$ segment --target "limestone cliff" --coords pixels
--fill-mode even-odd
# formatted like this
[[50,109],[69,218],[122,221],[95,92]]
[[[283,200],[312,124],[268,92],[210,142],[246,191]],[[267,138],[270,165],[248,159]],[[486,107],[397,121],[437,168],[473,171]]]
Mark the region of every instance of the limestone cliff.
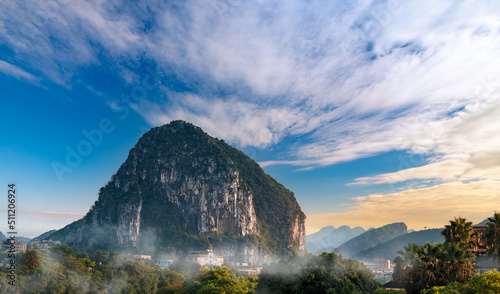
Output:
[[[93,249],[117,246],[128,247],[140,245],[145,232],[154,232],[154,241],[163,246],[199,248],[213,245],[231,249],[231,244],[243,239],[260,251],[278,255],[304,248],[305,242],[304,215],[292,193],[268,175],[251,159],[238,150],[204,133],[201,129],[183,121],[175,121],[170,124],[155,128],[146,133],[131,150],[128,157],[108,183],[100,190],[98,199],[85,217],[53,234],[51,239],[57,239],[79,248]],[[246,247],[245,252],[254,252]]]

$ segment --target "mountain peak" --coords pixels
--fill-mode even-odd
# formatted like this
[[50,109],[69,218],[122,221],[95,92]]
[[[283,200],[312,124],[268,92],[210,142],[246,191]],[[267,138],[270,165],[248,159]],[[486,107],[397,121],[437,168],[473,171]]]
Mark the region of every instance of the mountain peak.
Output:
[[174,120],[161,126],[157,127],[159,128],[163,128],[182,129],[182,128],[196,130],[203,132],[203,130],[199,127],[189,122],[182,120]]

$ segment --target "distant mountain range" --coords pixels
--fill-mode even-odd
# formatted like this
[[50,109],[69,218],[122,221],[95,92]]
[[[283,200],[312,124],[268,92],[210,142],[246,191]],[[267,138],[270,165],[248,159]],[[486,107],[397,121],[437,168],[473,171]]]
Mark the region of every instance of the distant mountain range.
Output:
[[338,228],[334,228],[333,226],[329,226],[323,228],[319,231],[313,234],[306,236],[306,247],[308,251],[314,254],[320,254],[323,252],[331,252],[339,246],[355,237],[365,233],[364,229],[360,227],[351,228],[347,226],[342,226]]
[[401,222],[386,225],[382,227],[376,229],[370,230],[356,237],[355,237],[344,243],[335,249],[335,253],[342,253],[345,258],[350,258],[354,256],[360,252],[368,249],[393,239],[397,237],[402,235],[407,234],[407,227],[405,223]]
[[[16,236],[16,240],[19,241],[27,242],[31,241],[31,239],[26,237],[24,237]],[[6,235],[4,235],[1,231],[0,234],[0,241],[2,241],[8,239]]]
[[420,231],[416,231],[406,234],[397,237],[393,239],[362,251],[355,255],[353,258],[359,260],[369,260],[375,258],[381,258],[393,261],[397,255],[397,251],[402,250],[404,246],[408,245],[408,243],[416,243],[419,245],[424,245],[427,241],[431,244],[439,242],[444,242],[444,238],[441,234],[443,228],[438,229],[429,229]]
[[320,229],[321,230],[317,232],[306,236],[306,241],[308,242],[312,242],[318,240],[322,238],[331,232],[335,230],[335,227],[331,226],[327,226]]
[[[347,226],[342,226],[338,228],[331,226],[324,227],[320,231],[306,236],[306,247],[309,252],[315,254],[320,254],[323,252],[329,252],[342,253],[344,257],[360,260],[370,260],[374,258],[381,258],[393,261],[398,255],[397,251],[401,250],[409,243],[416,243],[423,246],[427,241],[431,244],[445,241],[441,233],[444,228],[437,228],[418,231],[412,230],[407,230],[405,223],[394,223],[375,229],[371,228],[367,231],[359,227],[351,228]],[[479,226],[485,226],[488,220],[486,220],[474,225]]]

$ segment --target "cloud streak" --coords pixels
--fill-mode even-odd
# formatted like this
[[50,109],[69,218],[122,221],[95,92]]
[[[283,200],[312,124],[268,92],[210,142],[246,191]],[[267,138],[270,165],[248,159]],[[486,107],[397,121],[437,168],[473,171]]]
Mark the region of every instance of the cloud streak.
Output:
[[413,132],[410,139],[413,143],[411,145],[415,153],[429,153],[434,154],[424,166],[410,168],[387,174],[382,174],[372,177],[357,178],[352,184],[379,184],[394,183],[417,179],[421,180],[432,179],[440,179],[446,181],[466,181],[482,179],[499,179],[500,171],[499,151],[500,147],[500,137],[496,134],[500,134],[500,100],[493,103],[487,103],[472,105],[467,109],[456,113],[452,118],[427,125],[420,131]]
[[35,82],[39,79],[38,78],[22,69],[16,66],[4,61],[0,60],[0,72],[4,73],[4,74],[12,76],[19,79],[26,80],[31,82]]
[[[451,112],[481,104],[487,108],[492,106],[492,85],[485,86],[481,79],[497,75],[500,19],[492,13],[499,7],[468,2],[462,4],[419,2],[409,2],[399,6],[391,2],[345,4],[337,2],[314,1],[307,5],[299,0],[287,5],[277,2],[269,5],[222,3],[215,5],[192,1],[180,9],[184,12],[167,11],[150,48],[158,61],[178,66],[196,73],[221,86],[245,93],[241,96],[220,97],[223,104],[234,104],[233,115],[213,115],[221,103],[213,102],[213,111],[198,111],[183,101],[185,95],[165,93],[169,100],[178,103],[176,107],[164,107],[154,112],[144,110],[141,114],[153,124],[163,123],[174,117],[194,121],[214,134],[241,145],[270,146],[286,136],[306,136],[309,143],[300,145],[290,153],[288,160],[263,162],[263,166],[282,164],[314,167],[358,159],[393,150],[434,151],[428,148],[419,149],[421,141],[433,139],[419,131],[436,123],[449,120]],[[255,109],[270,108],[291,114],[300,120],[293,124],[284,119],[285,128],[274,128],[268,112]],[[214,123],[221,126],[232,125],[230,133],[213,127]],[[421,137],[415,140],[414,132],[420,133]],[[259,124],[249,123],[249,116]],[[462,111],[465,117],[472,112]],[[245,107],[237,107],[242,100]]]
[[76,221],[85,215],[81,213],[66,212],[54,211],[38,211],[22,210],[17,218],[17,233],[21,236],[32,238],[36,237],[42,233],[51,230],[56,229],[60,229],[71,222]]

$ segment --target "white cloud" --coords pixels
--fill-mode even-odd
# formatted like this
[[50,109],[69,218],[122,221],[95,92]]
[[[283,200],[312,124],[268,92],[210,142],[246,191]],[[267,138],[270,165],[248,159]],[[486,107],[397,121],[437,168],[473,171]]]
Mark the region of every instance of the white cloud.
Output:
[[127,14],[120,15],[115,12],[121,3],[105,1],[78,1],[55,0],[53,1],[21,1],[2,2],[0,6],[2,13],[0,17],[0,38],[14,53],[13,57],[21,61],[35,71],[43,73],[45,78],[53,82],[63,85],[70,86],[71,78],[77,73],[79,68],[84,68],[90,65],[99,65],[99,53],[117,58],[124,56],[134,59],[138,54],[137,48],[144,48],[137,34],[142,25],[137,23]]
[[38,78],[26,71],[16,66],[1,60],[0,61],[0,72],[2,72],[5,74],[21,79],[27,80],[33,82],[39,80]]
[[[500,20],[499,7],[493,3],[411,2],[404,3],[363,1],[353,4],[317,1],[306,4],[300,1],[268,4],[216,3],[190,1],[181,11],[166,11],[162,23],[150,45],[152,55],[160,62],[173,63],[181,68],[188,69],[228,87],[249,88],[252,94],[231,98],[231,103],[242,101],[248,105],[259,105],[259,111],[251,111],[252,119],[260,123],[248,128],[234,128],[222,137],[237,143],[250,144],[248,137],[260,138],[252,142],[258,146],[271,145],[284,136],[309,134],[310,143],[298,147],[290,160],[266,162],[262,164],[328,165],[394,150],[410,149],[415,151],[418,146],[412,135],[434,123],[448,120],[450,111],[480,103],[488,103],[490,95],[480,81],[483,77],[497,76]],[[272,128],[266,109],[286,109],[301,118],[300,122],[284,129]],[[177,116],[199,123],[204,128],[212,128],[210,124],[222,122],[214,115],[206,122],[207,116],[180,107],[176,112]],[[163,119],[146,118],[150,121],[168,122],[173,110],[164,108],[164,113],[143,112],[144,116],[155,115]],[[226,125],[247,125],[248,116],[225,116]],[[213,103],[214,113],[219,104]]]
[[[114,13],[116,6],[103,1],[96,0],[91,2],[81,1],[72,2],[68,7],[68,12],[81,19],[77,22],[88,25],[87,32],[92,40],[96,40],[101,44],[107,47],[111,54],[123,54],[125,51],[127,56],[132,56],[136,51],[136,47],[140,47],[143,41],[139,32],[139,28],[132,17],[125,13],[121,14]],[[127,52],[129,50],[132,52]]]
[[257,104],[239,101],[235,98],[225,100],[218,98],[207,99],[193,94],[184,94],[168,92],[169,97],[175,96],[175,104],[160,105],[142,100],[140,105],[134,106],[135,110],[148,119],[149,123],[153,125],[162,125],[178,119],[186,120],[200,126],[211,135],[235,142],[242,146],[265,146],[279,142],[282,135],[301,121],[300,113],[284,108],[265,108]]
[[[490,109],[494,103],[500,65],[500,6],[497,2],[455,1],[358,1],[354,2],[313,0],[250,2],[194,0],[176,3],[109,1],[59,1],[49,2],[10,2],[1,4],[0,36],[18,59],[36,72],[43,72],[48,79],[64,85],[81,68],[98,64],[101,56],[115,63],[125,81],[131,83],[138,77],[131,72],[142,56],[155,64],[157,68],[193,88],[193,93],[180,94],[167,89],[165,99],[144,101],[134,108],[153,125],[165,123],[172,119],[185,119],[201,126],[212,134],[241,145],[270,146],[289,136],[305,136],[308,143],[299,142],[286,161],[271,161],[263,164],[289,164],[311,167],[353,160],[393,150],[410,150],[415,153],[437,154],[430,165],[417,171],[407,171],[403,178],[420,177],[417,173],[439,175],[437,171],[451,170],[442,179],[484,177],[476,166],[485,155],[496,147],[498,134],[491,134],[487,145],[483,136],[466,135],[466,142],[457,135],[454,140],[440,141],[436,134],[448,134],[450,121],[449,113],[464,107],[462,118],[483,124],[472,108]],[[388,182],[382,175],[378,178],[357,181]],[[453,170],[449,167],[454,161],[459,160],[461,165]]]
[[415,153],[429,153],[434,154],[426,165],[402,170],[393,173],[383,174],[372,177],[365,177],[356,179],[353,184],[374,184],[393,183],[417,179],[440,179],[446,181],[452,181],[456,180],[465,181],[481,179],[499,179],[500,171],[500,135],[500,101],[476,105],[457,113],[452,118],[429,124],[420,131],[413,131],[408,139]]

